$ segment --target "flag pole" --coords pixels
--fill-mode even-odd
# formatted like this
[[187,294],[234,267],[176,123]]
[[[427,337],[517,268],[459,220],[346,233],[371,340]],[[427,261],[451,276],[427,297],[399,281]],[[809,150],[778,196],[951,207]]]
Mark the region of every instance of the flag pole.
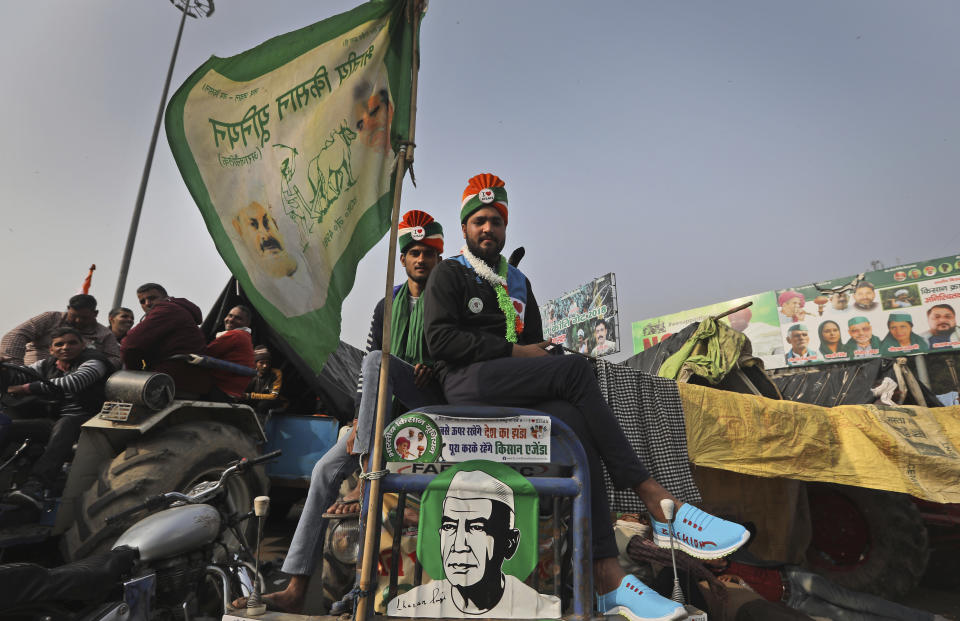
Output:
[[[388,410],[392,405],[392,400],[387,395],[391,346],[392,300],[401,195],[404,176],[413,161],[419,51],[417,46],[420,17],[422,13],[422,0],[414,0],[408,5],[411,9],[406,18],[412,21],[412,72],[409,132],[407,143],[401,144],[396,161],[393,202],[390,231],[383,311],[382,356],[378,387],[378,396],[373,447],[370,457],[371,470],[380,468],[383,456],[383,436]],[[354,619],[366,620],[372,607],[374,593],[371,589],[373,571],[376,566],[375,561],[379,555],[374,548],[379,520],[374,518],[381,510],[380,477],[369,478],[368,504],[359,587],[361,595],[358,600]]]

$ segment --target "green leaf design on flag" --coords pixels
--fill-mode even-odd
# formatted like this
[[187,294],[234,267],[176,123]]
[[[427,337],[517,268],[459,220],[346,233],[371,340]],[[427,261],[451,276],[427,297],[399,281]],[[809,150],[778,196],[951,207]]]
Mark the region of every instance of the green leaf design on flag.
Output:
[[408,138],[413,61],[413,31],[404,0],[377,0],[304,28],[273,38],[250,50],[229,58],[212,57],[194,72],[170,99],[165,118],[168,140],[178,166],[221,256],[259,312],[318,373],[339,342],[342,303],[353,286],[358,262],[389,229],[397,149]]

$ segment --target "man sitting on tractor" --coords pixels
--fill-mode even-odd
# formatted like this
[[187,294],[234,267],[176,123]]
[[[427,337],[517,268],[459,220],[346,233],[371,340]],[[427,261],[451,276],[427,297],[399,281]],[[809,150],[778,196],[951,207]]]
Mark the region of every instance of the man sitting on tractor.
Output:
[[114,369],[120,368],[120,349],[116,338],[110,328],[97,322],[97,301],[92,295],[78,294],[70,298],[65,312],[55,311],[46,312],[31,318],[6,333],[0,340],[0,361],[30,365],[47,357],[53,331],[62,327],[71,327],[80,332],[87,345],[103,353]]
[[[264,598],[273,609],[297,613],[303,608],[310,577],[322,550],[321,522],[325,513],[342,514],[359,510],[359,488],[354,496],[333,502],[342,481],[357,468],[357,458],[351,455],[367,453],[370,448],[376,414],[385,301],[381,300],[375,308],[367,343],[367,353],[362,364],[356,402],[358,414],[350,434],[345,436],[318,461],[313,470],[307,499],[282,568],[291,578],[284,591],[265,594]],[[431,272],[437,264],[443,249],[443,234],[441,225],[425,212],[415,210],[406,213],[399,225],[398,240],[401,262],[408,277],[404,283],[394,288],[392,303],[392,354],[390,359],[388,392],[409,409],[443,402],[442,392],[435,380],[423,339],[422,293]],[[242,608],[247,604],[244,597],[233,602],[234,607]]]
[[[251,309],[243,305],[232,307],[224,319],[224,331],[217,333],[215,339],[207,345],[206,355],[215,358],[250,368],[255,366],[253,342],[250,327],[253,316]],[[242,398],[249,382],[249,376],[221,370],[215,369],[210,371],[214,382],[217,401],[228,401]]]
[[[82,335],[75,328],[63,327],[52,331],[49,349],[50,357],[35,363],[21,370],[7,366],[3,368],[3,383],[7,394],[15,396],[29,396],[52,397],[60,403],[55,407],[54,420],[44,452],[32,466],[29,477],[23,485],[9,495],[10,499],[42,509],[44,492],[55,486],[58,473],[63,463],[69,460],[72,447],[79,437],[82,424],[99,410],[104,400],[104,383],[113,369],[105,355],[91,348],[87,348]],[[12,420],[39,418],[35,407],[31,408],[25,404],[21,407],[14,406],[5,411]],[[9,440],[16,439],[15,425],[11,427]]]
[[[676,619],[686,615],[682,606],[659,595],[620,567],[601,466],[601,459],[618,488],[631,488],[650,510],[655,543],[663,547],[675,546],[701,558],[717,558],[730,554],[746,542],[750,534],[742,526],[722,520],[678,500],[653,479],[637,457],[603,395],[587,358],[579,355],[550,355],[543,337],[540,314],[529,280],[500,254],[505,244],[508,209],[505,183],[493,174],[473,176],[463,194],[460,215],[466,245],[461,254],[440,263],[431,275],[424,294],[424,332],[431,357],[444,364],[438,369],[446,398],[451,404],[538,407],[564,421],[578,436],[588,457],[591,485],[591,518],[594,584],[601,614],[622,614],[630,619]],[[677,507],[675,537],[671,539],[659,501],[671,498]]]
[[206,347],[205,339],[198,325],[202,318],[202,313],[196,305],[184,298],[169,297],[164,287],[155,283],[147,283],[137,288],[137,297],[146,316],[125,335],[121,349],[124,367],[131,370],[149,370],[169,374],[174,380],[178,396],[186,393],[195,398],[207,395],[213,386],[209,372],[181,360],[170,360],[172,356],[191,354],[203,355]]

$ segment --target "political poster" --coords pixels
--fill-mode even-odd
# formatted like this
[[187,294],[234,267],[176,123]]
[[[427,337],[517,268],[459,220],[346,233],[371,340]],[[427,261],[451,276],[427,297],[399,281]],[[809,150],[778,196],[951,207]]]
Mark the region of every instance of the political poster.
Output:
[[783,365],[798,366],[856,360],[884,356],[890,357],[960,349],[960,331],[957,327],[956,313],[960,305],[960,254],[921,262],[903,265],[794,288],[776,290],[779,323],[786,347]]
[[609,355],[620,351],[620,342],[615,274],[609,273],[558,297],[540,305],[545,338],[570,350],[597,357]]
[[401,142],[408,140],[414,45],[412,31],[402,0],[369,3],[296,31],[279,36],[231,58],[213,57],[196,70],[172,97],[166,111],[166,131],[175,160],[221,256],[259,312],[318,372],[338,343],[342,302],[353,286],[358,262],[389,229],[396,155]]
[[784,367],[785,345],[781,334],[775,295],[770,291],[762,293],[734,299],[689,310],[635,322],[632,325],[634,352],[638,353],[655,345],[694,322],[698,322],[707,317],[718,315],[749,302],[754,303],[750,306],[720,320],[736,330],[742,332],[750,339],[753,354],[762,360],[766,368]]
[[751,299],[754,305],[721,320],[746,335],[752,343],[754,355],[762,359],[767,369],[851,361],[883,356],[890,357],[960,350],[960,330],[957,326],[957,311],[960,307],[960,254],[843,277],[808,285],[776,290],[632,323],[634,351],[638,353],[657,344],[691,323],[717,315]]

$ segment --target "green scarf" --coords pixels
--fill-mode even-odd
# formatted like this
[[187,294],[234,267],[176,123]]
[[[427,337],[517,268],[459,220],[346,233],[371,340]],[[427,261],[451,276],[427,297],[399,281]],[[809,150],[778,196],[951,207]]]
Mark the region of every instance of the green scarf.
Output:
[[426,355],[423,345],[424,340],[423,327],[423,310],[422,297],[417,299],[412,311],[410,310],[408,285],[405,281],[393,299],[391,328],[392,332],[392,354],[413,365],[431,362]]

